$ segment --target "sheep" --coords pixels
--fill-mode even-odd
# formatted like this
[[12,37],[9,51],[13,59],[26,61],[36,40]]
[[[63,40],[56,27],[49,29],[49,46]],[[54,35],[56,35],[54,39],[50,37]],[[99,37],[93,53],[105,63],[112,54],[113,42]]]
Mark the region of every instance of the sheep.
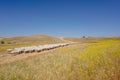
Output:
[[14,50],[15,49],[7,49],[7,52],[10,52]]
[[9,53],[12,54],[18,54],[22,53],[23,50],[21,49],[14,49],[14,50]]
[[26,47],[24,51],[24,53],[29,53],[30,51],[30,47]]
[[40,52],[44,50],[44,47],[40,46],[38,46],[35,50],[36,52]]
[[35,52],[40,52],[46,50],[54,49],[55,48],[67,46],[68,45],[73,43],[56,43],[58,44],[54,44],[42,45],[37,46],[25,47],[17,48],[11,49],[7,49],[8,52],[12,54],[16,54],[25,53],[29,53],[30,52],[31,53],[37,51]]

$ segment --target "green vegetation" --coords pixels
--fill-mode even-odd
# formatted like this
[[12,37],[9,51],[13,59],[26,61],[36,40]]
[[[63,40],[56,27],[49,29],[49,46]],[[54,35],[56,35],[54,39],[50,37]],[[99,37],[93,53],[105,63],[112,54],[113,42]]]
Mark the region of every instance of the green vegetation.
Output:
[[1,39],[0,44],[4,44],[6,43],[2,40]]
[[120,63],[120,40],[110,40],[108,41],[103,41],[95,43],[79,44],[77,44],[71,45],[67,47],[59,48],[55,50],[45,53],[45,55],[41,55],[28,58],[20,61],[16,61],[11,63],[0,65],[0,80],[120,80],[120,67],[119,69]]
[[82,38],[86,38],[84,35]]

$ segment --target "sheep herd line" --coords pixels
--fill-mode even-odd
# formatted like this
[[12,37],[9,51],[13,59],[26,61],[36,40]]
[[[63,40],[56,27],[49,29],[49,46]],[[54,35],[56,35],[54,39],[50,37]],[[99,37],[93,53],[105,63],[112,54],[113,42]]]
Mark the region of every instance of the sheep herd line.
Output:
[[7,52],[11,54],[17,54],[26,53],[39,52],[47,50],[49,50],[60,47],[62,47],[72,44],[70,43],[59,43],[55,44],[51,44],[43,45],[36,46],[24,47],[11,49],[7,49]]

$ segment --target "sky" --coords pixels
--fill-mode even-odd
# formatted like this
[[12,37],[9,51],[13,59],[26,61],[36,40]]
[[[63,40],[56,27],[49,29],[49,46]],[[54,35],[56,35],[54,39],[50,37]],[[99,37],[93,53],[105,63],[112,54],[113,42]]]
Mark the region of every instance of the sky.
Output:
[[25,36],[43,34],[60,37],[80,37],[84,36],[101,37],[116,36],[120,36],[120,0],[0,0],[0,36],[3,37],[23,36]]

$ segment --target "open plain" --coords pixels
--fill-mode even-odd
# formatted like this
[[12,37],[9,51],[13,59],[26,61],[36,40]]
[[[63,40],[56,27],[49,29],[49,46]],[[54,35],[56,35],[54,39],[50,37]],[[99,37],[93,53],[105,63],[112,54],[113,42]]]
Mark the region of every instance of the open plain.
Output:
[[[18,43],[5,44],[1,44],[0,47],[5,46],[6,46],[6,50],[3,49],[1,49],[0,54],[0,80],[119,80],[120,78],[120,67],[119,69],[120,63],[120,39],[118,38],[83,38],[78,39],[72,38],[63,38],[66,40],[62,41],[61,39],[57,39],[60,41],[52,42],[52,43],[67,42],[75,42],[77,43],[73,43],[67,46],[57,48],[53,49],[47,50],[40,52],[27,53],[17,54],[16,55],[10,54],[6,51],[9,47],[8,46],[8,45],[11,46],[10,48],[14,48],[15,46],[11,47],[13,46],[11,45],[15,45],[18,47],[28,46],[32,46],[37,44],[35,43],[30,43],[26,45],[22,44],[24,43],[19,44],[21,43],[18,44],[22,46],[18,46],[16,44]],[[51,41],[47,41],[48,39],[45,41],[48,42],[43,44],[46,44],[51,43]],[[39,43],[41,44],[43,43],[38,41],[40,40],[37,40]],[[47,38],[45,35],[44,38]],[[41,40],[43,39],[41,38],[40,38]],[[55,38],[51,39],[54,40],[54,39]]]

